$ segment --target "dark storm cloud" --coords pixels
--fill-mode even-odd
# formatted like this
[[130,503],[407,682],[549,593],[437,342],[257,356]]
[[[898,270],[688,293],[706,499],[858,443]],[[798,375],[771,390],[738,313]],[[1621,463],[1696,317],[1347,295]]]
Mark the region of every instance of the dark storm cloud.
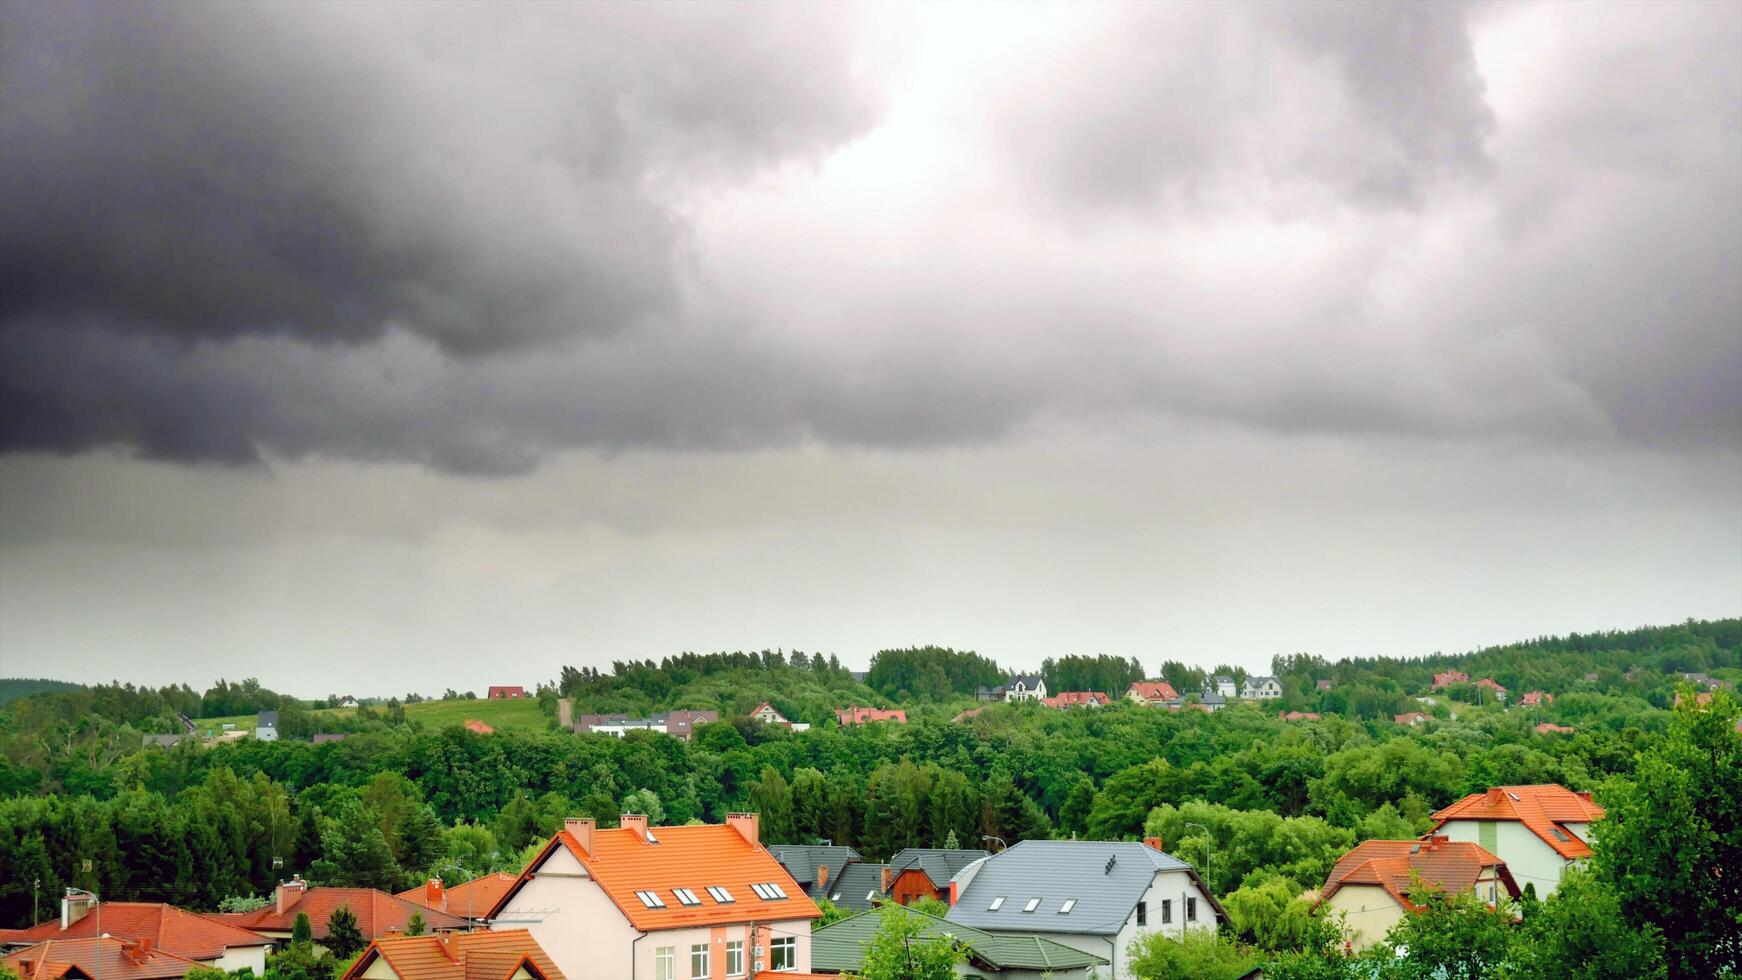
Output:
[[[972,83],[970,133],[887,119],[857,24],[838,7],[91,5],[0,6],[0,449],[72,452],[113,444],[159,459],[249,461],[265,454],[404,460],[465,473],[522,472],[564,448],[742,449],[803,442],[912,447],[991,441],[1045,417],[1190,416],[1283,433],[1688,447],[1742,443],[1742,313],[1736,58],[1742,7],[1637,15],[1659,38],[1595,18],[1610,65],[1566,60],[1510,90],[1544,93],[1508,126],[1478,65],[1472,8],[1440,4],[1094,8],[1092,24]],[[951,177],[927,200],[879,138]],[[869,183],[807,165],[870,146]]]

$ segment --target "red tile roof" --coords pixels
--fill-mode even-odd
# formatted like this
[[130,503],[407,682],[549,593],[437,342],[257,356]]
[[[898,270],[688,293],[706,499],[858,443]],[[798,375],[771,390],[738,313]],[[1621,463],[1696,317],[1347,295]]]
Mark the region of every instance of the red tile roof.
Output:
[[1552,704],[1554,700],[1554,694],[1541,691],[1531,691],[1523,695],[1520,703],[1524,706],[1534,707],[1545,703]]
[[499,685],[492,685],[487,688],[487,699],[510,698],[524,698],[526,694],[525,687],[516,685],[509,686]]
[[494,733],[493,727],[479,720],[473,719],[467,719],[464,723],[464,727],[469,730],[479,734],[490,734]]
[[1417,876],[1424,885],[1452,894],[1469,891],[1488,868],[1496,869],[1499,879],[1510,896],[1517,898],[1521,892],[1503,861],[1475,843],[1446,841],[1442,836],[1422,840],[1370,840],[1362,842],[1338,860],[1327,879],[1319,900],[1323,902],[1345,885],[1374,885],[1384,888],[1406,911],[1418,907],[1407,898]]
[[1565,823],[1587,823],[1603,817],[1605,810],[1591,801],[1589,793],[1577,793],[1557,784],[1494,787],[1483,793],[1472,794],[1433,814],[1436,832],[1450,820],[1473,820],[1520,821],[1565,859],[1588,858],[1593,853],[1587,843],[1565,827]]
[[1573,727],[1560,725],[1548,722],[1542,722],[1533,727],[1540,734],[1563,734],[1572,733],[1577,730]]
[[1434,674],[1432,688],[1437,689],[1455,684],[1469,682],[1469,676],[1461,671],[1451,670]]
[[1062,708],[1087,705],[1097,706],[1110,704],[1110,700],[1105,693],[1097,691],[1072,691],[1060,693],[1051,697],[1041,699],[1045,706],[1055,708]]
[[908,720],[903,709],[881,709],[855,706],[836,711],[839,724],[843,726],[882,721],[894,721],[904,723]]
[[302,896],[290,895],[295,900],[280,914],[273,905],[248,913],[214,914],[213,918],[254,931],[287,933],[292,930],[298,913],[308,913],[314,939],[319,940],[328,937],[328,923],[333,912],[342,905],[348,907],[355,917],[365,939],[377,939],[393,933],[402,933],[414,912],[421,914],[430,930],[460,929],[468,925],[463,918],[422,907],[411,902],[375,889],[334,887],[309,887]]
[[107,980],[166,980],[183,977],[191,970],[203,965],[197,961],[150,947],[148,940],[131,942],[112,937],[61,939],[45,941],[0,958],[0,963],[19,973],[26,980],[57,980],[64,977],[93,977],[100,975]]
[[398,893],[397,897],[436,910],[459,916],[482,918],[517,880],[517,876],[503,872],[498,872],[448,887],[443,887],[438,880]]
[[1128,695],[1133,694],[1144,700],[1151,701],[1167,701],[1179,697],[1178,693],[1169,682],[1161,681],[1145,681],[1132,682],[1128,690]]
[[[513,901],[514,895],[558,846],[576,858],[635,928],[642,931],[735,923],[820,918],[821,912],[773,856],[729,825],[650,828],[656,844],[644,839],[638,831],[626,828],[592,830],[589,851],[568,828],[554,836],[489,914],[494,919]],[[764,899],[751,887],[765,882],[780,886],[788,898]],[[673,891],[677,888],[686,888],[701,900],[699,905],[683,905]],[[653,891],[664,906],[650,909],[637,897],[637,891]],[[726,888],[733,901],[722,904],[706,891],[711,886]]]
[[384,960],[401,980],[508,980],[525,964],[531,974],[544,980],[565,980],[564,975],[528,931],[519,929],[387,938],[375,941],[343,976],[343,980],[357,980],[378,959]]
[[1282,716],[1283,720],[1288,721],[1311,720],[1321,720],[1321,715],[1317,712],[1289,711]]
[[1394,720],[1397,724],[1404,725],[1413,725],[1419,722],[1432,720],[1431,716],[1421,712],[1407,712],[1402,714],[1398,714],[1394,716]]
[[1507,692],[1507,689],[1491,678],[1483,678],[1475,682],[1475,686],[1503,693]]
[[63,931],[58,917],[25,929],[0,930],[0,944],[38,943],[49,940],[90,938],[98,935],[97,924],[101,922],[101,932],[123,940],[148,940],[153,948],[178,956],[196,960],[214,960],[224,955],[226,948],[268,945],[274,940],[229,923],[162,903],[103,902]]

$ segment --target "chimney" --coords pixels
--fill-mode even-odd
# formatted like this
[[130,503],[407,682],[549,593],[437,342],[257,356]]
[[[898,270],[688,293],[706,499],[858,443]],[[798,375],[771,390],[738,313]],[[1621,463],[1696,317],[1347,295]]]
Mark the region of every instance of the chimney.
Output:
[[881,868],[880,887],[881,892],[885,894],[889,893],[893,884],[894,874],[893,869],[886,864]]
[[80,893],[74,893],[70,891],[62,898],[61,909],[61,929],[66,929],[87,915],[93,907],[93,903],[89,895]]
[[425,881],[425,897],[427,905],[440,911],[447,912],[445,889],[442,880],[438,877],[433,877]]
[[150,957],[151,949],[151,940],[147,937],[141,937],[129,946],[129,952],[137,962],[143,962]]
[[565,729],[571,729],[573,722],[573,698],[562,698],[557,700],[559,726]]
[[595,819],[591,817],[565,818],[564,829],[590,858],[593,853],[593,836],[596,824]]
[[281,914],[301,900],[306,891],[306,883],[301,879],[300,874],[294,874],[291,881],[280,883],[275,892],[275,913]]
[[1593,797],[1591,791],[1576,791],[1574,794],[1586,802],[1593,802]]
[[621,814],[618,826],[631,831],[644,843],[648,841],[648,817],[643,814]]
[[1149,847],[1159,852],[1164,851],[1164,843],[1162,837],[1145,837],[1143,840],[1144,845]]
[[819,864],[816,869],[816,886],[820,890],[826,886],[829,879],[829,868],[825,865]]
[[1492,787],[1486,791],[1486,801],[1489,806],[1498,806],[1502,802],[1503,790],[1498,787]]
[[728,813],[726,820],[727,826],[731,827],[736,830],[743,839],[753,847],[759,846],[759,813]]

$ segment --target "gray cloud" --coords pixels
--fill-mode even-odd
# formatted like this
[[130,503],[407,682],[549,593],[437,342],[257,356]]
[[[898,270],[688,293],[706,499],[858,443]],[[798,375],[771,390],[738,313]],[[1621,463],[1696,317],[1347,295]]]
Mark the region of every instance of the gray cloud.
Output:
[[176,461],[322,456],[400,460],[463,473],[523,472],[565,448],[735,450],[805,442],[914,448],[994,441],[1053,419],[1204,418],[1290,434],[1672,447],[1742,445],[1741,132],[1736,117],[1738,10],[1689,7],[1580,24],[1545,80],[1508,75],[1507,51],[1555,32],[1509,26],[1519,8],[1406,7],[1096,8],[1081,29],[881,115],[880,50],[840,8],[250,6],[219,8],[7,5],[0,45],[0,449],[72,452],[108,445]]

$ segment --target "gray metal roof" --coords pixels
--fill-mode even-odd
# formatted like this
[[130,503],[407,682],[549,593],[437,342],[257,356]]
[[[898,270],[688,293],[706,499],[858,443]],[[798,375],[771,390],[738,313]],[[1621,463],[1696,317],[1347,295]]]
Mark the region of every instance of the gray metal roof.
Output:
[[1013,674],[1008,679],[1007,686],[1014,686],[1019,682],[1029,689],[1033,689],[1039,686],[1042,681],[1041,675]]
[[[948,919],[985,930],[1113,935],[1122,927],[1159,871],[1194,871],[1188,863],[1138,842],[1052,841],[1026,840],[982,862],[948,914]],[[1077,902],[1068,914],[1060,914],[1060,907],[1071,898]],[[1041,899],[1033,912],[1023,911],[1035,897]],[[1005,898],[998,910],[989,907],[998,896]]]
[[274,710],[270,711],[259,711],[257,718],[257,727],[275,727],[278,719],[278,712]]
[[863,861],[858,852],[849,846],[771,844],[765,849],[784,867],[797,883],[808,886],[815,882],[817,866],[827,866],[831,879],[850,863]]
[[981,849],[951,849],[905,848],[891,858],[889,864],[898,873],[913,867],[919,867],[937,888],[944,889],[953,877],[969,863],[989,855],[988,851]]
[[882,873],[886,865],[880,864],[854,863],[846,866],[827,887],[825,897],[839,907],[856,911],[869,910],[882,896]]

